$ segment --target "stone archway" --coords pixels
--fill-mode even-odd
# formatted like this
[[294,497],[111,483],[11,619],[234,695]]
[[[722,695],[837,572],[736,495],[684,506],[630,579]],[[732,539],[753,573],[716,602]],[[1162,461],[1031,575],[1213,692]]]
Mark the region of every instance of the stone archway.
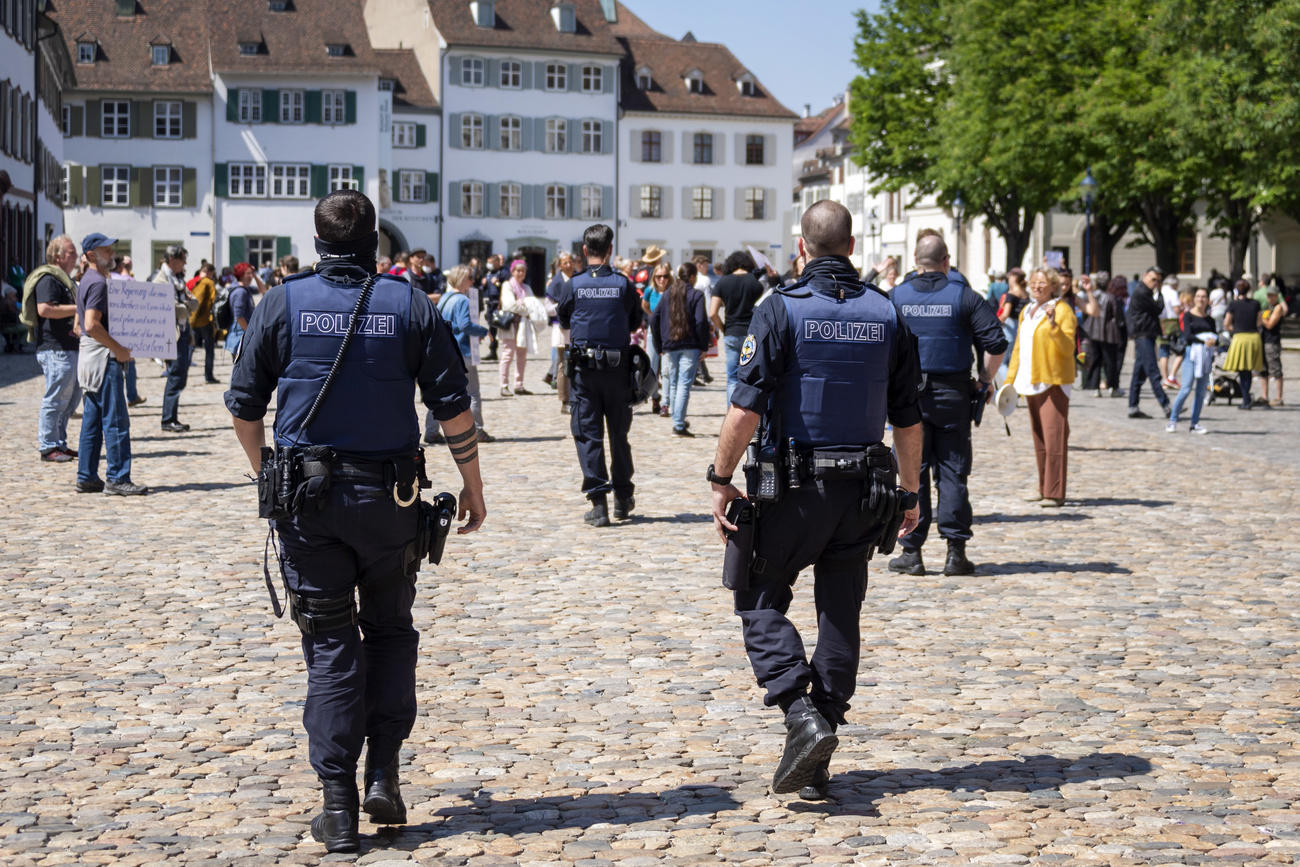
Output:
[[380,219],[378,226],[378,233],[379,237],[378,252],[379,257],[391,257],[395,251],[410,251],[405,236],[390,223]]

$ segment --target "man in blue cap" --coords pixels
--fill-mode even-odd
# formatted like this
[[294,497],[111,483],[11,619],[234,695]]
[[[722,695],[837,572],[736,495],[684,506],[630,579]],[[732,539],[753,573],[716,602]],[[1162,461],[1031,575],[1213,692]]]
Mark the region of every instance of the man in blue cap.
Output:
[[[139,495],[147,493],[148,489],[131,481],[130,425],[126,399],[123,366],[131,360],[131,351],[114,338],[110,332],[107,277],[114,263],[113,246],[117,240],[92,232],[83,239],[82,248],[89,265],[78,286],[76,316],[82,330],[77,377],[84,392],[83,416],[78,455],[77,491],[81,493],[103,493],[121,495]],[[101,446],[105,447],[108,465],[105,479],[99,479],[98,469]]]

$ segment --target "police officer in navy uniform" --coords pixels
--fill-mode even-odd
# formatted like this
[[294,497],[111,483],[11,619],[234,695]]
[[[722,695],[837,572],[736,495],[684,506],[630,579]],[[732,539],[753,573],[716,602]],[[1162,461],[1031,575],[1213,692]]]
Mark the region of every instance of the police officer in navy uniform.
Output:
[[[724,537],[738,528],[726,517],[730,503],[742,495],[731,477],[760,423],[768,446],[793,445],[780,472],[820,449],[883,452],[891,493],[899,493],[896,535],[910,530],[919,516],[915,505],[921,446],[920,414],[916,399],[921,377],[913,338],[882,291],[861,282],[848,258],[854,246],[850,213],[841,205],[824,199],[804,212],[799,246],[808,263],[798,284],[777,291],[756,308],[739,357],[739,377],[707,477],[712,484],[714,525]],[[767,706],[778,705],[784,713],[788,738],[772,784],[775,792],[794,792],[809,800],[827,797],[830,758],[855,689],[860,652],[859,614],[867,583],[867,560],[888,529],[864,507],[864,478],[826,478],[813,472],[770,504],[760,504],[747,586],[734,590],[735,611],[741,619],[747,653]],[[811,661],[787,613],[797,574],[812,565],[819,637]],[[887,419],[892,426],[897,460],[897,483],[890,449],[881,443]]]
[[[570,355],[573,371],[570,394],[572,431],[583,476],[582,493],[593,503],[583,520],[595,527],[609,526],[607,494],[614,492],[614,518],[626,519],[634,507],[633,463],[628,437],[632,416],[633,389],[630,335],[641,323],[642,311],[639,295],[628,279],[608,266],[613,240],[613,229],[598,223],[585,229],[583,251],[588,266],[558,289],[557,314],[562,328],[570,329]],[[607,428],[609,436],[610,472],[606,473],[604,437]]]
[[[312,835],[334,853],[358,849],[357,763],[367,740],[364,809],[376,824],[402,824],[407,820],[397,778],[398,755],[416,717],[415,672],[418,638],[411,616],[416,574],[418,425],[414,404],[415,389],[440,423],[464,484],[460,499],[461,534],[481,526],[485,512],[465,370],[454,336],[423,293],[398,276],[376,276],[376,209],[361,192],[346,190],[327,195],[314,209],[320,262],[313,271],[296,274],[269,291],[252,313],[224,400],[234,419],[235,432],[256,474],[261,468],[265,412],[274,391],[278,399],[273,438],[280,449],[326,447],[313,449],[316,489],[297,514],[273,523],[280,536],[281,569],[308,670],[308,689],[303,719],[309,738],[310,761],[324,788],[324,809],[311,824]],[[367,277],[374,277],[373,290],[354,337],[311,426],[301,426],[332,365]]]
[[[995,312],[951,266],[946,243],[936,232],[919,236],[915,249],[916,271],[892,291],[891,299],[917,339],[925,381],[920,400],[924,434],[924,443],[920,485],[920,520],[915,530],[902,539],[903,552],[888,564],[895,571],[915,575],[926,574],[921,552],[932,521],[930,488],[932,475],[938,489],[937,522],[939,534],[948,542],[944,575],[971,575],[975,568],[966,555],[966,543],[972,536],[972,515],[967,482],[972,462],[971,429],[973,399],[992,400],[991,382],[1007,349],[1007,340]],[[984,352],[984,365],[979,377],[980,398],[972,389],[973,345]]]

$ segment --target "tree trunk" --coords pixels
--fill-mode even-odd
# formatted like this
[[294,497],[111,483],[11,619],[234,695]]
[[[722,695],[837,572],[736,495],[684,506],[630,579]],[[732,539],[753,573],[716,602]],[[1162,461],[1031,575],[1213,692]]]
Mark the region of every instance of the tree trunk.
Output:
[[1236,198],[1225,200],[1221,205],[1221,213],[1218,221],[1219,227],[1226,233],[1229,244],[1229,254],[1228,271],[1230,283],[1235,283],[1245,271],[1245,260],[1251,240],[1257,226],[1258,218],[1255,210],[1247,199]]
[[1164,194],[1148,193],[1139,200],[1139,210],[1147,239],[1154,249],[1157,266],[1167,274],[1178,274],[1178,245],[1180,234],[1191,212],[1191,206],[1175,202]]
[[1094,220],[1092,229],[1095,260],[1092,270],[1111,272],[1113,277],[1113,251],[1131,226],[1131,220],[1126,218],[1114,223],[1105,212],[1094,213]]
[[1008,269],[1023,266],[1024,256],[1028,249],[1034,223],[1039,213],[1022,209],[1019,198],[1012,193],[989,200],[981,209],[981,212],[992,226],[998,230],[1005,242]]

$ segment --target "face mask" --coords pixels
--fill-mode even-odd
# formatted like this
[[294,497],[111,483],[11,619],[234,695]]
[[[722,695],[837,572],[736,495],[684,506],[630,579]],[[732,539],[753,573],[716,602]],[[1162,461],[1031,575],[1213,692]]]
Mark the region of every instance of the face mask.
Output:
[[433,270],[432,266],[425,265],[423,268],[423,272],[426,274],[431,274]]

